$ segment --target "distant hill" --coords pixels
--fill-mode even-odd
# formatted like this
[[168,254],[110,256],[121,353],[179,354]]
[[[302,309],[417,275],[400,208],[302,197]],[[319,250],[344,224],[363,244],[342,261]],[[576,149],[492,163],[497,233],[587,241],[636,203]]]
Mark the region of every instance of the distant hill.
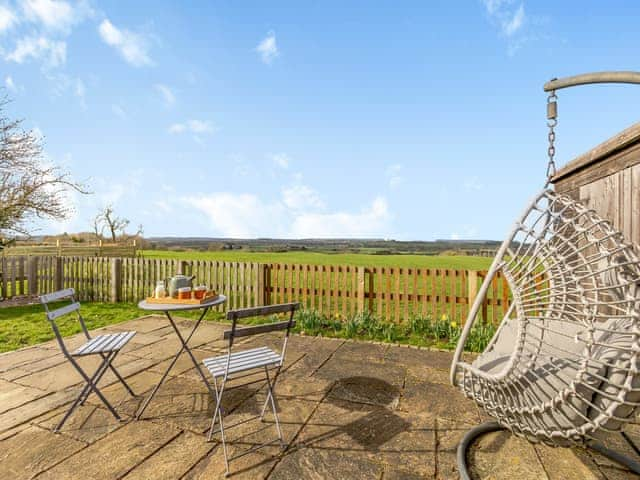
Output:
[[425,241],[402,241],[379,239],[272,239],[268,238],[250,239],[216,238],[204,237],[154,237],[146,239],[151,249],[172,250],[196,250],[201,251],[240,250],[263,252],[311,251],[331,253],[404,254],[413,254],[436,255],[443,254],[480,255],[487,256],[492,255],[499,246],[501,242],[489,240],[447,240]]

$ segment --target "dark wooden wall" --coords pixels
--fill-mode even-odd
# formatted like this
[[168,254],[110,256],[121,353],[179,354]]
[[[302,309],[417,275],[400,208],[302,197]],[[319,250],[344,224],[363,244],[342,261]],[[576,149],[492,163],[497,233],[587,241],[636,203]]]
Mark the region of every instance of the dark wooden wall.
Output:
[[570,162],[556,173],[552,181],[556,190],[581,201],[607,219],[624,234],[626,240],[640,246],[640,123],[637,123]]

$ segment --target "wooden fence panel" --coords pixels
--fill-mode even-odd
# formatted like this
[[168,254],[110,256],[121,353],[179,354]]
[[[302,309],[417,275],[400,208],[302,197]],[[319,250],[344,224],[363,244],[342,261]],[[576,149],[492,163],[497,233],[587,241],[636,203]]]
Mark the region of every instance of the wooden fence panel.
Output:
[[[33,290],[28,285],[28,257],[0,257],[0,294],[4,299],[29,292],[42,294],[58,288],[75,288],[80,300],[106,302],[116,300],[133,303],[153,293],[157,281],[166,279],[179,272],[195,276],[195,283],[205,285],[227,296],[229,301],[220,310],[294,301],[301,302],[304,308],[345,319],[359,312],[369,311],[384,321],[401,323],[419,315],[463,323],[487,272],[431,268],[381,267],[359,267],[348,265],[264,264],[207,260],[189,260],[134,258],[113,259],[106,257],[31,257],[35,272]],[[508,282],[499,272],[492,282],[480,310],[481,322],[499,322],[507,310],[511,300]],[[117,279],[113,279],[115,264]]]

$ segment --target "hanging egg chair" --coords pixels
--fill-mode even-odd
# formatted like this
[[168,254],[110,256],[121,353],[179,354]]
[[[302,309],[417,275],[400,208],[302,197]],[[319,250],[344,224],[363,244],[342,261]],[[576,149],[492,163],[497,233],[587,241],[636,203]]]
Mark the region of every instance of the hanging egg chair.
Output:
[[[557,89],[591,83],[640,83],[640,73],[609,72],[583,75],[549,82],[544,89],[550,92],[548,103],[549,137],[549,161],[546,186],[528,205],[499,249],[473,304],[455,352],[451,369],[451,382],[495,420],[469,430],[458,447],[458,465],[461,478],[469,479],[465,452],[476,437],[487,432],[504,429],[528,440],[558,447],[583,446],[592,448],[640,474],[640,463],[605,447],[600,441],[604,432],[620,432],[625,424],[633,419],[640,400],[640,260],[635,250],[610,223],[568,196],[558,194],[548,187],[555,172],[554,153]],[[483,353],[469,364],[462,359],[465,343],[497,272],[502,272],[511,292],[512,301],[494,336]]]

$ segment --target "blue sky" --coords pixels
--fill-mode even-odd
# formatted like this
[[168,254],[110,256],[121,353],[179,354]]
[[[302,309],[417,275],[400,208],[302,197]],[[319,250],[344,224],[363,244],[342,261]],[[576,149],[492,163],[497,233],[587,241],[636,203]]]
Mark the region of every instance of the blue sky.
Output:
[[[76,213],[66,221],[38,225],[42,232],[90,230],[90,219],[107,203],[134,224],[143,223],[146,235],[261,237],[369,237],[402,239],[471,238],[501,239],[528,199],[543,186],[546,161],[545,95],[541,85],[552,77],[601,70],[638,70],[638,21],[640,6],[635,2],[568,2],[500,0],[442,2],[175,2],[152,1],[118,2],[33,0],[0,2],[0,79],[12,100],[8,113],[43,135],[47,160],[63,166],[92,188],[93,196],[69,196]],[[633,86],[589,86],[559,92],[558,160],[561,164],[638,120],[640,88]]]

